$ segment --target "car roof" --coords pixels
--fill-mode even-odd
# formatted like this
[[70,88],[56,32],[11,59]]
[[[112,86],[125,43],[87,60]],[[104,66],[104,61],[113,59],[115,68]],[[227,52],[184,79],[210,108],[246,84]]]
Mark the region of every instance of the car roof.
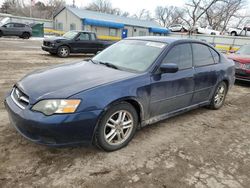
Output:
[[160,42],[169,44],[175,42],[197,42],[205,44],[206,44],[208,43],[199,40],[191,39],[184,39],[171,37],[165,36],[142,36],[138,37],[129,37],[125,39],[128,40],[143,40],[156,42]]
[[15,22],[9,22],[5,24],[18,24],[27,25],[27,24]]

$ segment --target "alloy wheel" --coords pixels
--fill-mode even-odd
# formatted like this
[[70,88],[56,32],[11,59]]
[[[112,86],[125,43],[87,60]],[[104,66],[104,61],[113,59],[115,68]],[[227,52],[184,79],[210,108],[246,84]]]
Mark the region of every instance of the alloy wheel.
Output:
[[60,53],[62,57],[67,57],[69,52],[68,53],[68,49],[64,47],[63,47],[60,49]]
[[107,143],[108,143],[111,145],[118,145],[122,143],[128,139],[132,132],[134,124],[133,123],[133,116],[128,111],[124,110],[120,110],[112,114],[107,121],[104,128],[104,137]]
[[216,106],[220,106],[223,102],[226,94],[226,89],[224,85],[222,83],[217,89],[216,93],[214,97],[214,103]]

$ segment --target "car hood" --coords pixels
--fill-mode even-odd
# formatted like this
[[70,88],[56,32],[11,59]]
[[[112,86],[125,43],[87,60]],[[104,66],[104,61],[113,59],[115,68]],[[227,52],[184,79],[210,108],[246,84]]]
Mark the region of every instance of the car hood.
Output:
[[67,38],[61,37],[47,37],[49,38],[45,38],[44,41],[49,42],[59,42],[65,40],[69,40]]
[[97,87],[98,86],[136,76],[136,74],[130,72],[122,71],[110,68],[103,65],[99,65],[89,62],[85,61],[81,62],[66,64],[34,72],[25,76],[22,80],[17,83],[17,87],[23,91],[29,98],[31,104],[33,104],[39,100],[43,99],[54,98],[67,98],[82,91]]
[[249,64],[250,62],[250,55],[246,55],[234,54],[231,54],[227,55],[228,58],[233,60],[236,61],[241,62],[239,63]]

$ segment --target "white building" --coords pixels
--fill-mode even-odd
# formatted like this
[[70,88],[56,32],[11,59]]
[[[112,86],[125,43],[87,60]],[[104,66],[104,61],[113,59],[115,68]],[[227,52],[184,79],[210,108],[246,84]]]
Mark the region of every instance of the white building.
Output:
[[83,30],[92,31],[96,33],[99,38],[108,39],[119,39],[134,36],[159,35],[166,35],[169,31],[169,30],[161,26],[157,23],[153,21],[140,20],[138,19],[114,15],[92,11],[81,9],[69,7],[65,7],[54,16],[54,29],[66,32],[72,30]]

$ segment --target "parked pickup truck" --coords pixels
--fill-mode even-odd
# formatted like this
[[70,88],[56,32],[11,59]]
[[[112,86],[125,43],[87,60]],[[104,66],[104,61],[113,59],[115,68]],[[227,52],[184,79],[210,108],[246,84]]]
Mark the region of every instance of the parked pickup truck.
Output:
[[70,31],[66,33],[61,37],[56,37],[48,38],[44,39],[42,47],[42,50],[49,52],[50,54],[57,55],[60,57],[67,57],[72,53],[93,53],[95,54],[100,51],[104,49],[114,43],[114,42],[110,41],[106,41],[97,39],[96,34],[92,32],[84,31]]
[[216,35],[220,35],[220,31],[213,30],[210,26],[205,26],[207,27],[198,27],[196,30],[197,33],[202,34]]
[[245,27],[243,28],[230,28],[228,29],[228,33],[232,36],[250,36],[250,27]]

